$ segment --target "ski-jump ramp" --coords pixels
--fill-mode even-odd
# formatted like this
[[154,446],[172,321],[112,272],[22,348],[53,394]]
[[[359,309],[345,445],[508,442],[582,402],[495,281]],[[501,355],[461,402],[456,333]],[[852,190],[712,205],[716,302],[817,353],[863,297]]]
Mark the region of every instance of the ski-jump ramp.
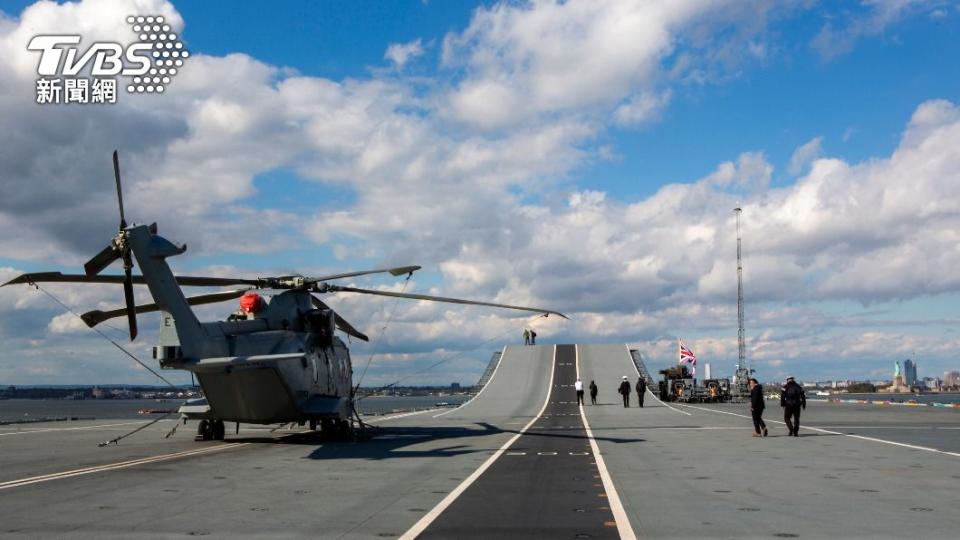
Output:
[[[598,403],[622,403],[621,398],[617,390],[625,375],[631,386],[631,405],[637,405],[637,397],[634,389],[640,374],[636,367],[630,354],[629,347],[624,344],[605,344],[603,345],[577,345],[578,361],[581,378],[586,389],[593,380],[599,388],[598,397]],[[660,407],[665,406],[652,394],[653,388],[648,386],[644,407]]]
[[[506,346],[491,378],[475,397],[459,407],[436,415],[437,418],[467,422],[483,422],[493,424],[534,416],[541,408],[549,393],[557,346],[551,345]],[[576,345],[574,359],[586,391],[592,379],[600,388],[600,397],[604,402],[621,403],[616,391],[624,375],[628,376],[632,389],[639,376],[626,344],[610,345]],[[554,385],[554,389],[562,399],[576,399],[572,385]],[[648,392],[645,406],[663,406]],[[635,403],[635,394],[630,397]]]
[[436,415],[439,418],[469,422],[483,422],[495,424],[512,419],[531,417],[537,414],[547,396],[554,359],[554,345],[545,346],[506,346],[490,379],[474,398],[455,409]]

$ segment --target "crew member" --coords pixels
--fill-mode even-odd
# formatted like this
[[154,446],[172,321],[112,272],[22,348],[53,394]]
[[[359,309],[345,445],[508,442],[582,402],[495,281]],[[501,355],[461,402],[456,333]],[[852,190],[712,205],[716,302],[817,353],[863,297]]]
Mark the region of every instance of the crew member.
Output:
[[781,405],[784,409],[784,419],[790,435],[798,437],[800,413],[801,408],[805,410],[806,404],[805,394],[802,387],[792,377],[787,377],[786,382],[781,391]]
[[530,331],[530,345],[536,345],[536,339],[537,333],[532,328]]
[[592,405],[597,405],[596,399],[598,394],[598,387],[592,379],[589,387]]
[[524,329],[523,335],[524,341],[524,345],[530,345],[530,333],[529,329]]
[[575,387],[578,403],[579,405],[583,405],[583,401],[584,395],[583,385],[582,381],[578,378],[575,382],[574,387]]
[[635,387],[638,397],[638,405],[641,409],[644,405],[644,395],[646,391],[646,381],[641,377],[639,377]]
[[623,376],[622,381],[619,387],[618,392],[622,395],[624,407],[629,407],[629,398],[631,390],[630,384],[627,376]]
[[758,382],[755,378],[749,378],[751,413],[755,430],[754,437],[765,437],[769,434],[762,416],[765,406],[762,386]]

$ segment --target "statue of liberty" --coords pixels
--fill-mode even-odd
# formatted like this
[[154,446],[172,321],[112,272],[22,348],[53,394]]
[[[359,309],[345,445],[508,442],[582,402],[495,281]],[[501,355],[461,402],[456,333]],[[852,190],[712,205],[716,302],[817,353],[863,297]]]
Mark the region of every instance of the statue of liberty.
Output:
[[894,379],[895,379],[902,376],[901,368],[900,363],[898,360],[896,363],[895,361],[895,370]]

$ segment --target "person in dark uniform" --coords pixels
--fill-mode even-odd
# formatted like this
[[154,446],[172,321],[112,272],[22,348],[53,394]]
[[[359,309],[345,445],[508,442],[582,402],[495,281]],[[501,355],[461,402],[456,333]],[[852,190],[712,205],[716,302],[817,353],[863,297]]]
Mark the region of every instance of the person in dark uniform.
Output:
[[646,383],[644,379],[640,377],[637,382],[635,387],[638,397],[638,405],[641,409],[644,405],[644,395],[646,391]]
[[765,437],[769,434],[762,416],[765,406],[762,386],[758,382],[755,378],[749,378],[751,413],[755,430],[754,437]]
[[622,395],[624,407],[629,407],[629,398],[631,391],[631,386],[628,380],[628,376],[624,376],[618,390],[618,392]]
[[592,405],[597,405],[596,399],[598,394],[598,387],[592,379],[589,388]]
[[801,408],[805,410],[806,404],[805,394],[802,387],[796,382],[793,377],[788,377],[784,386],[781,391],[781,406],[784,410],[784,419],[790,435],[798,437],[800,413]]

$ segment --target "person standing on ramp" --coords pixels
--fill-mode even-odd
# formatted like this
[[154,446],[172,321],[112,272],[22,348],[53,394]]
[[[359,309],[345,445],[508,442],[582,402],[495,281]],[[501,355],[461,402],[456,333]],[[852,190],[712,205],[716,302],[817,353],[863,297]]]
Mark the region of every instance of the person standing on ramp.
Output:
[[765,437],[769,434],[762,416],[765,406],[762,386],[758,382],[755,378],[749,378],[751,413],[755,430],[754,437]]
[[622,395],[624,407],[629,407],[629,398],[631,390],[630,384],[627,376],[623,376],[622,381],[619,387],[618,392]]
[[596,399],[598,394],[598,388],[595,381],[591,380],[589,387],[592,405],[597,405]]
[[805,394],[802,387],[791,377],[786,378],[786,383],[782,389],[781,394],[781,405],[784,409],[784,419],[790,435],[798,437],[800,413],[801,408],[805,409],[806,405]]
[[641,377],[639,377],[635,387],[638,397],[638,405],[641,409],[644,405],[644,396],[647,387],[644,379]]
[[523,335],[524,341],[524,345],[530,345],[530,332],[528,329],[524,329]]
[[583,385],[582,381],[578,378],[575,382],[574,387],[575,387],[578,404],[582,406],[584,403],[584,394]]

